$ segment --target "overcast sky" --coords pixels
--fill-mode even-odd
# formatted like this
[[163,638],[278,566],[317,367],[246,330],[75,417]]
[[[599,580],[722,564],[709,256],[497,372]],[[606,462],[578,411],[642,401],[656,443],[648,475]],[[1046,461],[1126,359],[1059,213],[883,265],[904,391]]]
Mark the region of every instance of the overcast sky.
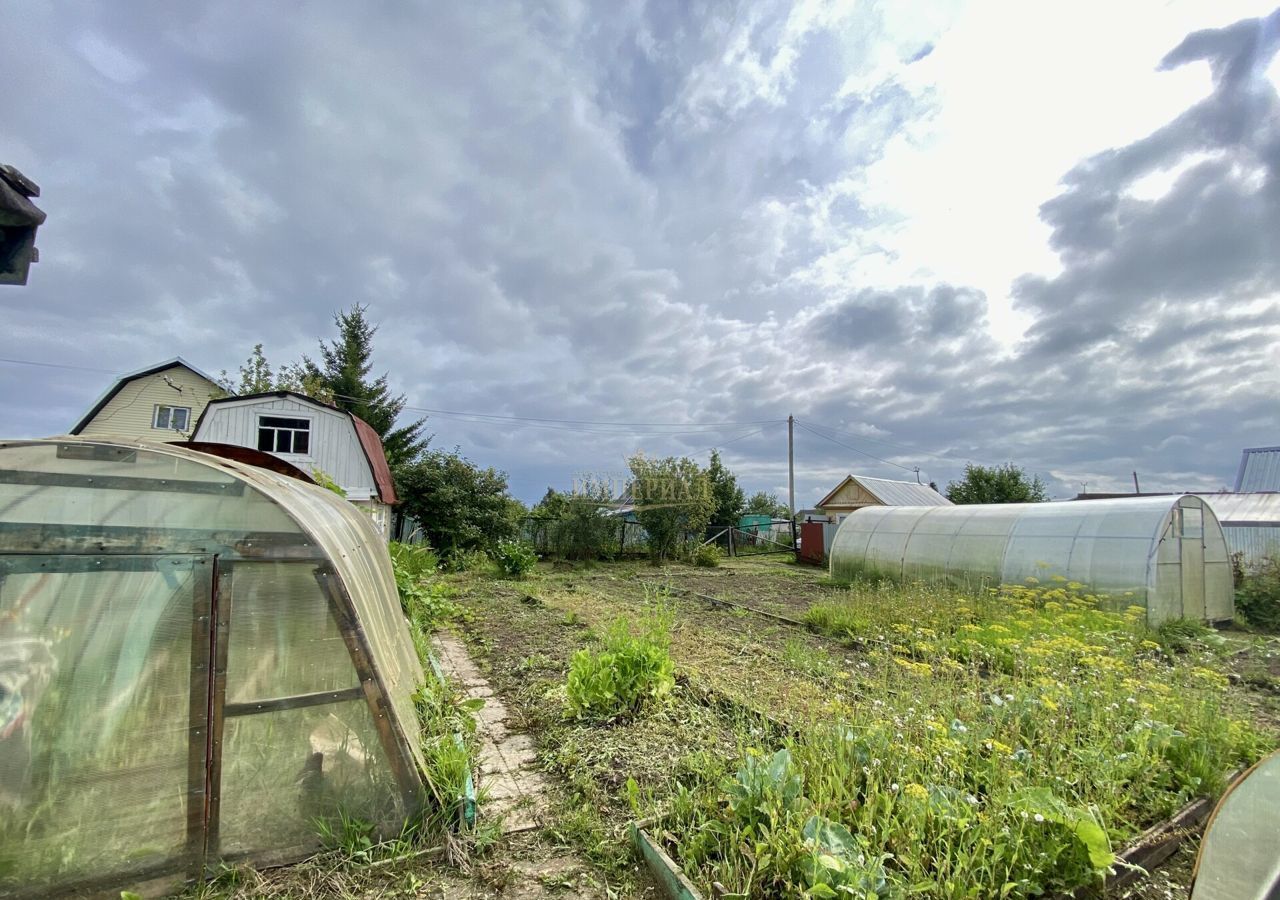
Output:
[[1241,447],[1280,444],[1280,60],[1280,13],[1266,2],[1100,2],[939,4],[599,2],[306,4],[127,2],[0,2],[0,157],[42,185],[41,257],[26,288],[0,287],[0,357],[81,368],[0,364],[0,437],[65,433],[112,377],[179,354],[205,371],[234,370],[258,341],[281,364],[330,337],[332,312],[360,301],[380,325],[375,363],[415,407],[562,421],[527,423],[430,415],[433,442],[509,472],[515,494],[528,501],[584,472],[621,472],[631,451],[700,454],[718,444],[747,488],[786,492],[786,415],[829,434],[796,429],[797,505],[809,506],[847,472],[947,483],[970,462],[1014,461],[1043,476],[1054,495],[1130,487],[1135,468],[1145,489],[1210,489],[1232,484]]

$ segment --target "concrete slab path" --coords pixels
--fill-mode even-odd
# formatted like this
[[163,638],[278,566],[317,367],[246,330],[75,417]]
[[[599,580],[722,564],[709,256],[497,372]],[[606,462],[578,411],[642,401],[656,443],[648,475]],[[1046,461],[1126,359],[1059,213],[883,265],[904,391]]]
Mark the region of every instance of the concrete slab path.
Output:
[[548,805],[546,781],[537,769],[534,747],[528,735],[509,729],[507,710],[478,669],[460,640],[448,632],[438,632],[433,638],[433,649],[444,673],[459,683],[467,699],[484,699],[484,706],[476,713],[478,738],[480,742],[478,784],[482,799],[480,816],[502,816],[504,835],[535,830],[543,825]]

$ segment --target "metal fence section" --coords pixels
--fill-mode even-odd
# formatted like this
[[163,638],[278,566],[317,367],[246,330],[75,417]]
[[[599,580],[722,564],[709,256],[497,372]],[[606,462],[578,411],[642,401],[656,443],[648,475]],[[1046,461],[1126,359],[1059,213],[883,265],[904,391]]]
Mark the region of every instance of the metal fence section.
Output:
[[750,526],[746,528],[726,525],[716,525],[708,527],[704,544],[713,544],[729,557],[783,553],[794,553],[796,548],[790,519],[775,519],[766,525]]

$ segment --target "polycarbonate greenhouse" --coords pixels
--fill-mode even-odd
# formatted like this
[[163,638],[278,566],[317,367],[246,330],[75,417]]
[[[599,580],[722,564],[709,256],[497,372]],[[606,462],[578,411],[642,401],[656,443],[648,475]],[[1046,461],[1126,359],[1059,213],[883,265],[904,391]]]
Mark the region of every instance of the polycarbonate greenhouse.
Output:
[[416,810],[421,792],[422,753],[413,694],[424,676],[400,607],[386,548],[363,512],[333,493],[280,473],[183,447],[108,440],[59,439],[0,443],[0,895],[38,895],[171,876],[195,876],[222,860],[289,861],[315,850],[318,820],[340,811],[393,829]]
[[928,507],[868,507],[850,515],[840,526],[830,550],[831,577],[848,580],[860,575],[950,582],[960,584],[1019,584],[1032,577],[1044,582],[1058,575],[1109,597],[1116,606],[1145,606],[1149,625],[1180,617],[1210,621],[1231,620],[1234,610],[1232,574],[1222,530],[1211,509],[1199,497],[1184,495],[1049,503]]

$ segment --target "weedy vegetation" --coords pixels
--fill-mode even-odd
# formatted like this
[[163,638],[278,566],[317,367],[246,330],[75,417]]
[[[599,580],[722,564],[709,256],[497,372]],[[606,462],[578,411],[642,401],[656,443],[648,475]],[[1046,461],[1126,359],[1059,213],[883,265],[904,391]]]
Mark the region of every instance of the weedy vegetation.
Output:
[[603,637],[600,650],[580,649],[572,658],[567,681],[567,701],[569,713],[576,718],[597,720],[625,718],[635,715],[646,707],[660,703],[669,696],[675,683],[674,666],[669,650],[669,637],[672,615],[669,610],[656,613],[649,619],[634,626],[624,618],[615,619]]
[[671,563],[668,583],[804,621],[808,630],[649,585],[622,566],[538,574],[538,605],[522,602],[519,590],[495,587],[462,591],[475,652],[489,656],[496,685],[532,730],[543,765],[565,793],[549,831],[596,863],[625,897],[634,889],[623,827],[627,820],[658,816],[650,834],[706,894],[734,898],[919,896],[937,898],[1033,897],[1100,885],[1122,846],[1196,797],[1219,793],[1227,774],[1257,759],[1278,740],[1270,722],[1226,680],[1234,657],[1214,631],[1183,621],[1149,630],[1143,610],[1063,580],[978,589],[865,581],[837,584],[789,566],[729,559],[726,574]]
[[1224,774],[1259,757],[1266,739],[1225,704],[1226,681],[1202,630],[1181,625],[1160,636],[1144,627],[1145,610],[1104,611],[1110,598],[1091,596],[1079,584],[1005,586],[977,595],[925,586],[859,583],[809,609],[808,623],[862,651],[866,668],[879,673],[854,691],[836,693],[822,719],[809,723],[777,748],[751,747],[734,778],[678,795],[665,829],[676,857],[703,883],[719,882],[739,897],[836,896],[1027,897],[1096,884],[1114,863],[1114,848],[1194,797],[1222,790]]
[[1243,572],[1241,582],[1236,594],[1237,613],[1250,625],[1269,632],[1280,632],[1280,557],[1274,554],[1265,557],[1255,565]]
[[697,546],[690,555],[690,562],[697,567],[710,568],[719,566],[723,558],[723,553],[716,545],[703,543]]
[[492,555],[502,575],[507,578],[521,580],[533,572],[536,567],[538,559],[537,553],[534,547],[524,541],[500,541],[492,551]]
[[596,720],[625,718],[641,711],[644,707],[661,702],[674,687],[674,668],[665,645],[654,631],[634,635],[628,622],[620,618],[609,628],[600,651],[580,650],[574,656],[567,680],[568,711],[575,717]]

